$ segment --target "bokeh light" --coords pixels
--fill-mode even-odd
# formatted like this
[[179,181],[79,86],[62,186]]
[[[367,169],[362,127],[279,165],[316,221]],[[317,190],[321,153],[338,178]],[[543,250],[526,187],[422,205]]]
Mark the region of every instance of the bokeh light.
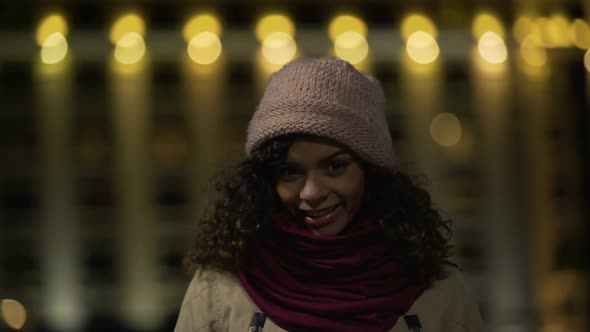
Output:
[[[475,72],[483,78],[498,79],[505,78],[507,74],[509,69],[508,62],[506,61],[499,63],[492,63],[482,57],[482,56],[477,44],[472,49],[469,55],[471,63],[474,67]],[[520,61],[515,62],[522,67],[529,68],[533,68],[537,69],[546,67],[540,67],[524,66],[524,62]]]
[[418,14],[411,14],[406,17],[402,22],[400,31],[401,35],[404,40],[408,40],[411,35],[417,31],[421,31],[425,32],[435,38],[438,36],[438,32],[433,22],[428,18],[422,15]]
[[545,49],[540,38],[534,35],[528,35],[522,42],[520,47],[520,51],[522,58],[524,62],[530,65],[539,67],[545,65],[547,60],[546,50]]
[[361,19],[355,16],[349,15],[340,15],[333,18],[329,24],[328,31],[329,37],[334,44],[341,34],[348,32],[353,32],[359,34],[366,40],[367,33],[368,29],[366,23]]
[[187,51],[190,58],[195,62],[199,64],[210,64],[216,61],[219,57],[221,53],[222,49],[221,42],[216,34],[208,31],[204,31],[193,37],[190,41],[188,45]]
[[570,25],[568,20],[564,15],[556,14],[549,18],[541,17],[536,18],[535,21],[541,33],[541,39],[545,47],[549,48],[562,47],[566,47],[570,45],[569,34],[569,27]]
[[478,40],[487,32],[492,32],[503,38],[505,37],[505,31],[502,22],[498,18],[491,14],[487,13],[479,13],[475,18],[473,22],[472,29],[472,33],[475,39]]
[[438,71],[440,72],[441,65],[440,61],[435,61],[428,63],[419,63],[412,59],[408,53],[406,48],[400,50],[401,55],[400,56],[401,66],[410,73],[414,77],[431,78],[436,76]]
[[119,63],[126,64],[134,64],[140,61],[143,57],[146,49],[145,44],[143,38],[139,33],[135,32],[130,32],[120,38],[116,45],[114,54],[115,58]]
[[183,38],[187,43],[191,41],[194,37],[203,32],[210,32],[219,37],[221,36],[222,28],[221,24],[218,18],[211,14],[201,14],[195,16],[188,21],[183,28]]
[[46,64],[55,64],[61,62],[65,57],[68,51],[68,44],[64,36],[59,32],[55,32],[46,38],[42,45],[41,54],[41,61]]
[[297,51],[297,46],[293,38],[290,34],[283,32],[273,32],[264,39],[262,43],[262,53],[265,59],[271,63],[277,65],[285,64],[291,61],[294,57]]
[[548,26],[547,26],[545,31],[550,34],[547,38],[550,38],[555,47],[568,47],[571,45],[569,37],[569,32],[570,22],[568,18],[564,15],[560,14],[555,14],[550,17]]
[[541,38],[541,33],[539,27],[533,19],[529,17],[525,16],[520,16],[515,22],[513,26],[513,33],[514,39],[518,41],[518,42],[522,42],[527,36],[532,35],[536,36],[537,38]]
[[15,300],[11,299],[4,299],[0,301],[0,306],[1,316],[4,321],[10,328],[18,330],[22,328],[26,322],[27,316],[25,307],[19,302]]
[[63,37],[67,36],[68,32],[68,28],[67,23],[65,19],[62,15],[54,14],[47,17],[41,21],[37,29],[36,36],[36,41],[39,46],[43,46],[47,38],[54,33],[59,32]]
[[584,59],[584,64],[587,71],[590,72],[590,49],[589,49],[585,52]]
[[539,36],[541,39],[545,47],[553,47],[553,45],[549,42],[548,44],[547,37],[547,27],[549,23],[548,19],[544,17],[538,17],[533,20],[533,21],[539,32]]
[[369,48],[368,44],[364,36],[356,32],[348,31],[341,34],[336,40],[334,44],[334,49],[336,56],[352,64],[358,64],[362,62],[366,58],[368,54]]
[[581,19],[576,19],[569,25],[569,37],[572,44],[581,49],[590,49],[590,25],[585,21]]
[[410,35],[407,41],[406,46],[406,51],[408,55],[413,61],[417,63],[424,64],[430,63],[436,60],[440,52],[438,44],[434,37],[430,34],[426,32],[422,31],[416,31]]
[[255,31],[256,37],[259,42],[262,42],[270,35],[277,32],[281,32],[288,35],[293,38],[295,35],[295,26],[293,22],[290,18],[285,15],[281,14],[271,14],[263,17],[257,22]]
[[113,44],[117,45],[122,38],[132,32],[140,35],[140,37],[145,36],[146,28],[145,24],[142,18],[136,14],[128,14],[123,16],[122,16],[116,20],[111,29],[110,35],[110,39]]
[[431,120],[430,127],[430,133],[433,140],[438,144],[442,146],[449,147],[453,146],[458,143],[461,138],[462,133],[462,129],[461,124],[459,120],[454,114],[444,112],[438,114]]
[[494,32],[488,31],[481,36],[478,43],[478,50],[480,55],[483,59],[489,63],[493,64],[497,64],[506,61],[507,57],[507,48],[505,43],[501,36],[500,36]]
[[281,69],[284,64],[273,64],[264,56],[262,47],[255,53],[255,60],[257,68],[261,70],[259,71],[261,82],[261,88],[262,92],[266,86],[266,83],[271,74]]

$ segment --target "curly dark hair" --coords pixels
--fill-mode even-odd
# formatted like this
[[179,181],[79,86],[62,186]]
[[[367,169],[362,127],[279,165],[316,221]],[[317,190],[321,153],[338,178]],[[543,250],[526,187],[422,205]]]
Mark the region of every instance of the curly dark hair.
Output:
[[[286,135],[270,140],[251,153],[250,157],[244,159],[222,170],[213,180],[218,197],[196,225],[195,234],[192,246],[185,257],[185,265],[191,270],[199,267],[221,271],[233,271],[236,264],[246,264],[252,253],[251,244],[262,239],[274,213],[284,208],[276,192],[275,186],[278,175],[278,168],[285,160],[290,146],[300,135]],[[360,162],[365,172],[365,193],[360,213],[371,211],[382,217],[380,221],[386,237],[390,239],[388,245],[398,256],[404,271],[413,278],[428,283],[445,277],[444,263],[449,263],[452,248],[449,242],[452,234],[451,221],[443,218],[433,206],[430,194],[419,185],[416,179],[401,171],[391,172],[364,161],[349,149],[350,153]]]

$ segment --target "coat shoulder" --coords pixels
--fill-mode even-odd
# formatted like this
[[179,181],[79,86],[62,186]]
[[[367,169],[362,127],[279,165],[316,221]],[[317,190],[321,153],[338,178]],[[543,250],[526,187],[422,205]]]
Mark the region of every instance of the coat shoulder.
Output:
[[198,269],[195,273],[189,285],[184,297],[177,322],[175,332],[214,331],[219,330],[219,325],[221,324],[223,315],[222,311],[218,281],[220,273],[215,271],[203,269]]
[[259,310],[243,289],[237,277],[232,273],[223,271],[199,269],[195,273],[186,293],[180,312],[175,332],[214,331],[232,331],[248,328],[252,315]]
[[[424,331],[481,331],[481,319],[476,305],[467,289],[462,271],[458,266],[451,264],[445,264],[446,277],[440,280],[436,280],[413,304],[406,314],[417,316]],[[402,317],[398,322],[392,332],[401,331],[405,331],[405,323]]]

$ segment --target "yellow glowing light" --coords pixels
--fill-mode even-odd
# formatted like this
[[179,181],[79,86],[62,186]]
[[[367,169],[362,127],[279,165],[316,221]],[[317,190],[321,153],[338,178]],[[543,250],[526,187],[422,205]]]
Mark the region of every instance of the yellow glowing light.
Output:
[[136,32],[130,32],[123,36],[116,44],[114,56],[117,61],[123,64],[132,64],[136,63],[140,61],[144,55],[146,50],[145,43],[142,36]]
[[453,146],[458,143],[461,138],[462,133],[462,129],[461,124],[458,118],[454,115],[450,113],[439,113],[431,120],[430,127],[430,132],[431,136],[436,143],[442,146],[449,147]]
[[493,32],[502,38],[505,38],[505,33],[504,28],[502,23],[499,19],[492,15],[487,13],[482,13],[477,15],[473,22],[472,29],[473,36],[477,40],[481,38],[486,32]]
[[22,328],[26,321],[27,316],[25,307],[19,302],[15,300],[9,299],[4,299],[0,301],[1,315],[6,324],[11,328],[17,330]]
[[147,61],[146,60],[148,54],[146,53],[143,58],[139,61],[135,63],[131,64],[125,64],[118,61],[114,56],[110,58],[110,61],[109,65],[111,70],[117,75],[122,76],[136,76],[141,75],[145,70]]
[[411,72],[414,77],[430,77],[437,72],[440,68],[440,62],[435,61],[428,63],[418,63],[412,59],[410,57],[406,49],[402,49],[404,50],[400,50],[401,55],[400,58],[403,68],[407,69],[410,74]]
[[275,72],[279,70],[283,67],[283,64],[274,64],[268,61],[263,54],[262,49],[261,47],[256,54],[256,61],[257,67],[261,70],[260,74],[262,74],[263,79],[265,83],[262,89],[264,89],[264,87],[270,75]]
[[41,54],[41,59],[43,63],[50,64],[54,64],[59,62],[63,60],[67,53],[68,49],[68,45],[66,40],[64,36],[59,32],[55,32],[46,38],[42,45]]
[[216,34],[206,31],[200,33],[196,36],[191,39],[189,43],[187,51],[190,58],[194,61],[199,64],[210,64],[214,62],[218,59],[220,55],[222,50],[222,46],[220,41]]
[[570,23],[567,17],[560,14],[556,14],[551,17],[549,21],[549,29],[553,35],[554,44],[559,47],[566,47],[570,46],[569,33],[569,29]]
[[36,37],[36,41],[39,46],[43,46],[46,39],[51,35],[57,32],[61,33],[63,36],[67,36],[68,31],[68,27],[65,19],[63,16],[55,14],[47,17],[40,23],[37,29]]
[[259,20],[256,26],[255,32],[257,38],[259,42],[263,42],[270,34],[277,32],[281,32],[286,34],[290,36],[290,37],[294,37],[295,33],[295,26],[291,19],[285,15],[279,14],[271,14],[273,15],[268,15]]
[[527,36],[532,35],[537,36],[535,37],[541,38],[541,33],[538,25],[531,18],[524,16],[518,18],[515,22],[513,26],[513,36],[518,42],[522,42]]
[[334,49],[336,56],[352,64],[357,64],[363,61],[367,57],[369,49],[368,44],[364,36],[356,32],[348,31],[341,34],[336,40],[334,45]]
[[351,15],[340,15],[331,20],[328,30],[331,41],[335,43],[338,38],[342,34],[346,32],[354,32],[361,35],[365,39],[367,35],[367,26],[365,22],[359,18]]
[[408,55],[413,61],[417,63],[424,64],[430,63],[436,60],[439,55],[440,51],[437,42],[433,36],[423,31],[418,31],[411,34],[408,39],[406,45],[406,51]]
[[297,50],[297,46],[292,36],[284,32],[273,32],[264,39],[262,45],[262,53],[265,59],[273,64],[279,65],[286,64],[294,58]]
[[539,67],[545,65],[546,61],[546,51],[542,44],[542,41],[538,37],[533,35],[528,35],[522,42],[520,49],[521,55],[523,59],[526,63],[530,65]]
[[221,24],[218,18],[210,14],[202,14],[193,17],[186,23],[183,29],[183,36],[185,41],[188,42],[192,40],[195,36],[202,32],[210,32],[217,36],[221,36]]
[[[470,53],[470,57],[473,64],[476,70],[481,77],[490,78],[503,78],[507,76],[508,70],[508,65],[506,61],[501,63],[491,63],[484,59],[481,54],[477,46],[474,46]],[[542,68],[538,67],[524,66],[526,68]],[[521,64],[521,61],[516,63]]]
[[569,37],[569,22],[565,16],[561,15],[554,15],[550,18],[541,17],[534,20],[540,28],[542,40],[545,47],[564,47],[569,46],[570,42]]
[[486,61],[493,64],[501,63],[507,60],[507,48],[505,43],[503,39],[497,34],[493,32],[488,31],[481,36],[478,43],[478,50],[481,57]]
[[414,33],[418,31],[422,31],[427,33],[435,38],[438,36],[438,32],[433,22],[428,18],[422,15],[417,14],[413,14],[408,16],[402,21],[401,28],[401,35],[404,40],[406,40]]
[[581,49],[590,49],[590,25],[582,19],[576,19],[569,25],[569,36],[572,43],[577,47]]
[[551,44],[551,40],[548,40],[547,35],[547,26],[549,25],[549,21],[547,18],[543,17],[536,17],[533,22],[537,26],[539,31],[539,35],[545,47],[553,47],[555,46]]
[[589,49],[585,52],[584,59],[584,64],[587,71],[590,72],[590,49]]
[[139,34],[141,37],[145,36],[146,27],[144,22],[142,18],[135,14],[129,14],[123,16],[116,20],[111,29],[110,35],[110,39],[112,43],[116,45],[120,40],[122,38],[132,32]]

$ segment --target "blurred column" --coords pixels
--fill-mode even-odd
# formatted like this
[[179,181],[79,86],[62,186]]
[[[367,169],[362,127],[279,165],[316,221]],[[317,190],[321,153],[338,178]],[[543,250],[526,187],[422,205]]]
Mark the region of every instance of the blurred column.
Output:
[[37,109],[39,117],[39,140],[41,171],[40,177],[41,191],[41,212],[40,248],[43,276],[43,309],[45,318],[50,326],[60,331],[76,331],[80,328],[84,315],[82,299],[80,260],[80,233],[75,205],[75,192],[74,188],[75,172],[72,157],[73,146],[71,141],[73,109],[72,105],[74,93],[72,81],[71,56],[62,61],[54,64],[37,63],[34,85],[37,96]]
[[[549,128],[551,123],[552,93],[549,78],[549,67],[535,67],[521,62],[518,78],[519,93],[517,100],[519,107],[523,112],[525,138],[527,146],[528,172],[528,190],[531,245],[531,265],[532,276],[531,280],[534,294],[532,299],[539,310],[544,285],[543,281],[553,268],[553,256],[556,242],[554,226],[556,222],[550,196],[554,173],[551,166],[554,157],[550,151],[547,141]],[[535,317],[543,327],[542,312],[540,317]]]
[[149,329],[159,323],[164,307],[159,303],[160,287],[157,281],[157,252],[153,203],[154,199],[154,182],[149,151],[150,136],[151,94],[151,78],[147,59],[144,57],[137,62],[124,65],[112,60],[110,79],[113,123],[116,149],[115,174],[115,182],[118,216],[119,256],[120,296],[121,316],[132,327],[140,329]]
[[493,64],[484,61],[474,49],[472,56],[472,74],[473,98],[478,115],[481,134],[480,159],[484,180],[482,216],[485,231],[483,240],[485,248],[488,272],[488,323],[492,331],[531,331],[531,317],[528,236],[529,226],[527,222],[525,194],[523,188],[520,165],[521,161],[522,138],[517,115],[513,113],[511,92],[514,88],[507,61]]
[[[230,91],[226,85],[226,66],[223,56],[211,64],[198,64],[192,61],[187,55],[181,61],[182,84],[184,101],[184,109],[188,123],[188,127],[192,136],[191,141],[192,150],[189,175],[191,179],[192,204],[190,221],[198,220],[205,204],[214,197],[208,196],[210,188],[208,182],[212,175],[216,175],[222,165],[222,161],[229,162],[227,143],[236,138],[237,133],[231,129],[234,124],[224,123],[225,99],[231,98]],[[241,110],[235,110],[236,114]]]
[[284,66],[281,64],[274,64],[270,63],[267,59],[265,59],[262,53],[262,47],[256,51],[254,59],[255,63],[255,66],[253,66],[254,78],[254,82],[257,94],[258,99],[261,98],[269,81],[269,80],[273,73],[281,69]]
[[[531,232],[532,268],[533,277],[532,281],[535,292],[534,302],[536,306],[539,324],[542,331],[560,330],[565,331],[578,331],[587,330],[588,297],[588,281],[582,270],[587,265],[583,250],[585,219],[583,208],[584,157],[580,150],[586,145],[580,141],[579,131],[583,128],[576,119],[587,119],[577,112],[588,111],[586,102],[575,89],[583,91],[578,83],[582,78],[581,73],[563,70],[566,65],[556,62],[539,67],[523,64],[519,76],[521,91],[521,108],[526,111],[527,136],[529,167]],[[559,96],[571,96],[566,100],[556,98]]]
[[411,165],[410,171],[425,174],[432,186],[428,188],[432,195],[435,202],[444,206],[443,184],[445,171],[445,166],[442,161],[441,147],[434,142],[430,134],[430,125],[434,116],[443,110],[443,103],[440,60],[424,64],[413,62],[404,51],[400,68],[401,107],[407,120],[405,127],[407,131],[407,143],[404,149],[405,159],[417,165]]

